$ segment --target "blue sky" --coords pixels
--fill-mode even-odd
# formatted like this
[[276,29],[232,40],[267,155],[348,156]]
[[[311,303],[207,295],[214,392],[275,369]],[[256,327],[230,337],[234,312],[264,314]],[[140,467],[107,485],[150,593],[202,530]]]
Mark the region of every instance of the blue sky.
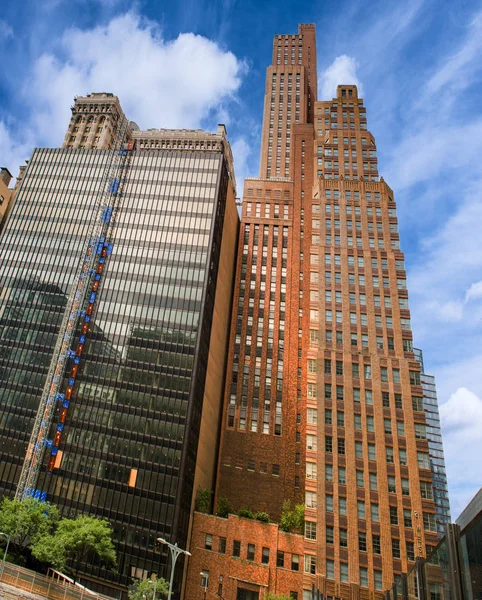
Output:
[[68,121],[73,96],[96,91],[109,91],[118,94],[125,112],[142,127],[202,127],[213,131],[218,122],[225,122],[234,151],[238,183],[247,175],[257,175],[265,72],[271,58],[272,40],[275,33],[296,33],[299,21],[317,24],[319,98],[331,98],[337,83],[358,83],[367,107],[369,128],[377,138],[381,174],[394,190],[399,212],[402,246],[407,258],[412,317],[415,343],[424,350],[426,371],[436,375],[443,427],[453,515],[457,514],[482,484],[482,51],[482,0],[399,0],[347,1],[196,0],[128,2],[124,0],[5,0],[0,21],[0,54],[3,76],[0,80],[0,162],[16,174],[18,167],[36,145],[60,146]]

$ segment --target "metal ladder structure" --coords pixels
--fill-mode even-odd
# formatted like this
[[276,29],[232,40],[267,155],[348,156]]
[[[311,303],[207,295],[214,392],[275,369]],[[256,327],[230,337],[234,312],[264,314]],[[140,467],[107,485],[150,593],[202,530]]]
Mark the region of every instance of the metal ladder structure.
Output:
[[[126,170],[130,166],[131,154],[135,144],[131,141],[126,143],[129,125],[127,118],[123,116],[119,124],[94,210],[96,214],[89,238],[88,246],[78,266],[59,331],[21,472],[14,498],[22,500],[30,496],[42,500],[46,500],[46,492],[36,489],[45,451],[49,449],[51,454],[47,468],[48,475],[55,468],[60,442],[85,341],[106,259],[112,253],[112,243],[111,238],[123,192]],[[60,402],[62,407],[53,440],[48,438],[54,418],[56,405]],[[66,366],[68,359],[73,359],[73,364],[65,391],[61,392]],[[81,319],[80,334],[75,350],[71,349],[77,328]]]

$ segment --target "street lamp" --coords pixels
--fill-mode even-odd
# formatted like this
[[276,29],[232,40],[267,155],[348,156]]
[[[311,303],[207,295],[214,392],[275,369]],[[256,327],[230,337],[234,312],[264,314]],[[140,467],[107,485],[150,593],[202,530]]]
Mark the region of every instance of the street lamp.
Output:
[[203,589],[204,593],[204,600],[206,600],[207,590],[208,584],[208,580],[204,571],[203,571],[200,573],[201,577],[201,588]]
[[155,600],[157,587],[158,583],[157,575],[153,574],[151,576],[151,583],[153,578],[154,580],[154,587],[153,596],[152,600]]
[[171,600],[173,581],[174,576],[175,566],[177,559],[180,554],[186,554],[187,556],[191,556],[190,552],[179,547],[178,547],[177,543],[173,544],[162,538],[157,538],[157,541],[168,546],[170,550],[171,554],[171,570],[169,588],[168,596],[168,600]]
[[0,536],[2,536],[6,538],[7,542],[2,561],[0,567],[0,578],[3,574],[3,571],[5,566],[6,558],[10,541],[10,535],[6,534],[7,533],[0,532]]

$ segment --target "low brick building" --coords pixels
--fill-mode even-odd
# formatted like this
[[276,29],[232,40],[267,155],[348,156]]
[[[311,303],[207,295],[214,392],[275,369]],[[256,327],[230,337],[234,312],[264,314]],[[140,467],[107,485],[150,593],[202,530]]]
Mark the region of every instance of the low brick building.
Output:
[[[296,600],[311,600],[311,591],[314,579],[305,560],[303,535],[281,531],[276,523],[265,523],[232,515],[226,519],[201,513],[195,513],[190,545],[191,553],[183,597],[189,600],[212,600],[217,597],[223,600],[262,600],[268,592],[290,597]],[[346,598],[353,600],[379,600],[383,594],[370,591],[355,584],[343,584],[317,575],[315,584],[327,600]]]

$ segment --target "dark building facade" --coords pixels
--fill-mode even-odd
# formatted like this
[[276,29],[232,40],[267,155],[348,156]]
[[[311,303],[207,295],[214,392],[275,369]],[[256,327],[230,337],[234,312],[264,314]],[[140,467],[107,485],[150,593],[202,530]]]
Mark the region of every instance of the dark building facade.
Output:
[[[130,150],[128,163],[122,173],[120,203],[111,232],[112,253],[105,261],[95,309],[90,320],[67,415],[62,415],[62,402],[57,405],[51,436],[62,426],[62,436],[51,475],[46,473],[48,454],[44,458],[37,487],[67,515],[86,513],[108,519],[113,526],[119,561],[118,574],[113,574],[96,565],[84,566],[88,586],[109,592],[108,586],[124,590],[133,577],[142,577],[154,572],[167,577],[167,553],[155,546],[158,535],[186,547],[195,487],[213,487],[217,438],[229,325],[238,224],[231,153],[222,125],[216,135],[198,131],[149,131],[148,138],[156,140],[157,148],[144,148],[143,132],[136,131],[137,150]],[[64,312],[78,264],[85,253],[97,213],[95,208],[111,155],[109,150],[36,149],[30,161],[0,244],[0,493],[11,495],[15,492],[36,412]],[[66,373],[74,367],[74,358],[69,358]]]

